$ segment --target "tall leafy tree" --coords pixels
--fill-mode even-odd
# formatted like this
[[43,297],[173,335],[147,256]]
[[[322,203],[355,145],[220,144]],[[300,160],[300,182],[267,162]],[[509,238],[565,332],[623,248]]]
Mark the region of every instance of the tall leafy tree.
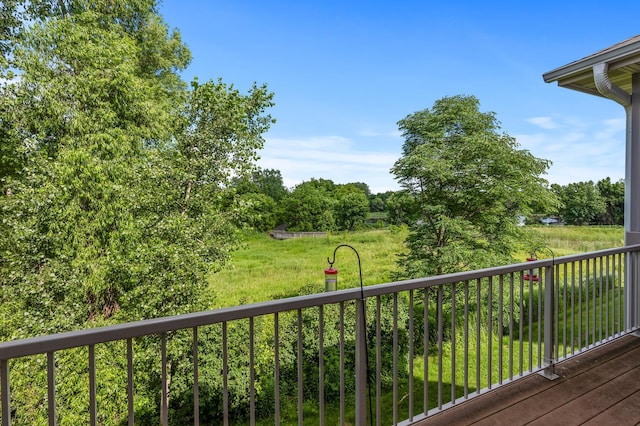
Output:
[[335,195],[336,201],[334,206],[336,225],[340,230],[354,230],[365,222],[369,209],[369,201],[366,194],[363,190],[361,185],[355,184],[338,185],[335,191]]
[[562,203],[558,211],[560,215],[567,224],[574,225],[586,225],[595,221],[601,215],[606,213],[606,205],[605,201],[601,195],[597,185],[592,181],[586,182],[576,182],[563,186],[555,184],[551,186]]
[[624,225],[624,201],[625,193],[624,180],[620,180],[616,182],[612,182],[610,178],[608,177],[597,182],[596,186],[605,202],[605,210],[607,211],[599,216],[598,222],[605,225]]
[[87,1],[13,2],[15,15],[30,20],[5,46],[15,78],[5,78],[0,85],[0,132],[9,150],[3,150],[0,205],[3,219],[0,231],[0,283],[4,309],[30,312],[29,316],[14,315],[15,323],[1,331],[3,339],[79,327],[89,320],[142,318],[190,311],[202,306],[207,273],[223,266],[237,242],[231,205],[223,203],[233,177],[249,173],[272,119],[263,111],[272,105],[272,94],[263,86],[254,86],[246,96],[222,82],[193,83],[189,90],[177,73],[189,63],[190,56],[177,31],[170,32],[150,0],[115,1]]
[[297,185],[289,195],[282,200],[283,220],[287,225],[287,230],[308,232],[333,230],[335,228],[334,205],[336,201],[332,193],[335,188],[335,184],[332,181],[324,179],[313,179]]
[[535,203],[555,204],[556,200],[547,187],[547,182],[542,176],[549,166],[549,162],[535,157],[529,152],[519,148],[514,138],[500,131],[500,126],[493,112],[480,112],[478,99],[472,96],[455,96],[439,99],[432,107],[409,115],[398,123],[405,139],[402,156],[391,169],[402,188],[403,211],[410,226],[410,233],[407,239],[408,253],[399,261],[406,278],[446,273],[489,265],[509,260],[514,241],[519,237],[518,216],[528,213]]
[[252,173],[251,179],[255,184],[257,186],[258,192],[271,197],[274,201],[278,202],[284,198],[287,194],[287,190],[284,185],[282,176],[280,170],[274,169],[261,169]]
[[[158,14],[154,0],[40,0],[28,1],[10,0],[0,4],[3,36],[0,69],[0,314],[0,341],[102,324],[187,312],[211,306],[207,290],[207,274],[226,265],[230,253],[239,243],[234,222],[239,204],[227,202],[234,194],[232,178],[250,174],[272,118],[264,111],[272,105],[272,94],[256,84],[246,95],[220,81],[194,82],[189,88],[178,75],[191,58],[177,31],[170,31]],[[83,360],[71,352],[59,355],[58,362],[68,365],[59,411],[70,425],[83,422],[83,391],[69,377],[83,369]],[[28,384],[11,393],[13,400],[34,409],[18,411],[16,423],[41,423],[41,400],[29,384],[41,371],[30,367],[29,360],[12,363],[12,377]],[[137,347],[140,401],[157,421],[155,355],[153,338]],[[175,374],[190,344],[178,338],[171,340],[167,364],[172,398],[188,385]],[[99,403],[109,415],[99,422],[115,425],[126,410],[122,395],[112,394]],[[105,346],[106,371],[116,377],[127,377],[115,372],[122,364],[121,353],[110,354]]]

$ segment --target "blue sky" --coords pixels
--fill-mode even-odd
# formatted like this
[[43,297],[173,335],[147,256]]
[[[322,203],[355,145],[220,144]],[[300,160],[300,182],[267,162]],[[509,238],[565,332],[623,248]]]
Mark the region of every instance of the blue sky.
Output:
[[280,170],[288,188],[312,178],[330,179],[337,183],[366,182],[374,193],[400,189],[389,170],[400,154],[403,141],[396,123],[409,114],[430,107],[443,96],[474,95],[480,100],[482,111],[494,111],[505,132],[516,138],[521,147],[553,163],[546,177],[550,182],[562,184],[611,177],[614,181],[624,177],[625,116],[623,108],[612,101],[543,83],[542,74],[640,33],[640,24],[632,23],[640,14],[640,1],[619,1],[608,11],[608,3],[600,1],[561,2],[393,1],[330,1],[164,0],[159,10],[170,27],[179,29],[194,58],[182,77],[189,82],[195,75],[202,81],[220,78],[246,92],[254,82],[267,85],[275,94],[276,106],[269,111],[277,121],[266,135],[259,166]]

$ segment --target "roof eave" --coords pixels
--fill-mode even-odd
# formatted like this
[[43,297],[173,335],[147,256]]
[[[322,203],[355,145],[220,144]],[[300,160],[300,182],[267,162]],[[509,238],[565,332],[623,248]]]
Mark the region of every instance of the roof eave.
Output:
[[[640,36],[635,36],[617,45],[581,59],[543,74],[544,81],[548,83],[563,80],[582,73],[590,73],[593,66],[600,63],[606,63],[610,64],[611,69],[615,69],[617,64],[623,66],[629,63],[630,57],[637,58],[640,50]],[[578,90],[575,87],[570,88]]]

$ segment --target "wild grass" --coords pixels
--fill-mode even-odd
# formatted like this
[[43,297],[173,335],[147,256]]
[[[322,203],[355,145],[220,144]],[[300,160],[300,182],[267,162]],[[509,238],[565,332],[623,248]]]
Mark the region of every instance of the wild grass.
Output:
[[[219,307],[251,303],[298,295],[303,287],[308,292],[322,292],[324,288],[323,270],[328,267],[327,258],[333,257],[334,249],[341,244],[348,244],[357,249],[361,257],[364,285],[368,285],[390,282],[396,267],[397,256],[405,250],[403,242],[407,235],[406,228],[392,228],[333,234],[323,238],[303,238],[287,240],[275,240],[264,234],[245,234],[245,247],[233,254],[232,267],[212,275],[210,285]],[[426,381],[423,353],[416,353],[413,362],[413,384],[410,389],[408,380],[401,380],[396,397],[399,403],[396,414],[389,408],[394,406],[394,394],[386,390],[382,396],[382,423],[389,424],[409,417],[410,390],[413,390],[413,415],[423,412],[424,388],[426,382],[428,387],[428,410],[450,402],[452,397],[452,383],[451,370],[455,371],[454,397],[471,395],[498,379],[509,380],[537,367],[541,348],[537,345],[538,323],[534,321],[529,331],[529,324],[525,324],[522,336],[500,336],[483,328],[479,345],[472,337],[466,351],[462,339],[461,329],[457,330],[455,342],[443,342],[441,358],[432,346],[429,355]],[[549,249],[538,253],[540,258],[549,257],[549,250],[555,257],[622,246],[624,230],[620,227],[530,226],[527,230],[533,234],[537,245]],[[583,312],[573,309],[560,324],[560,329],[575,330],[574,337],[570,332],[566,343],[564,331],[559,338],[559,356],[580,347],[595,337],[585,329],[593,320],[593,312],[586,313],[582,304]],[[359,284],[357,259],[354,252],[345,247],[338,250],[334,267],[339,269],[339,288],[355,287]],[[324,413],[326,424],[339,424],[339,403],[328,401]],[[619,308],[613,306],[613,291],[603,305],[610,305],[605,315],[612,327],[618,327]],[[316,423],[320,420],[317,403],[305,402],[303,409],[305,422]],[[283,401],[283,422],[295,422],[297,418],[297,404],[293,401]],[[347,423],[354,420],[353,401],[348,400],[345,404]],[[493,361],[490,373],[487,367],[489,343]],[[528,253],[516,252],[513,257],[525,259]],[[261,419],[258,424],[273,424],[273,419]],[[478,353],[481,360],[479,372],[475,364]],[[595,304],[602,307],[601,297],[596,297]],[[439,374],[443,374],[442,386],[438,388]],[[509,346],[513,347],[513,358],[509,359]],[[584,329],[579,338],[577,329]],[[588,306],[593,306],[593,295]],[[464,363],[465,355],[469,363]]]
[[[539,238],[543,246],[552,250],[556,257],[572,254],[596,251],[610,248],[619,247],[624,244],[624,231],[622,227],[618,226],[532,226],[527,228]],[[548,258],[548,253],[541,251],[541,254]]]
[[[323,238],[308,237],[285,240],[276,240],[265,234],[246,234],[244,247],[234,253],[230,268],[214,274],[210,277],[210,287],[216,294],[216,307],[225,307],[264,301],[299,295],[301,288],[310,286],[318,292],[324,291],[324,269],[329,267],[327,257],[332,258],[335,248],[342,243],[353,246],[360,254],[364,285],[378,284],[392,281],[392,274],[396,269],[395,265],[398,254],[404,251],[403,242],[407,234],[406,228],[393,227],[389,229],[372,230],[348,233],[329,234]],[[339,270],[338,288],[347,288],[359,285],[358,261],[354,252],[346,246],[336,251],[336,259],[333,266]]]
[[[339,244],[350,244],[360,253],[364,285],[392,282],[398,254],[405,252],[404,241],[407,235],[406,228],[390,227],[382,229],[330,234],[324,238],[301,238],[286,240],[275,240],[267,234],[245,233],[244,247],[234,253],[229,268],[211,275],[210,287],[216,296],[216,307],[225,307],[259,302],[298,295],[302,287],[310,286],[320,292],[324,290],[324,269],[328,267],[327,257],[332,258],[334,250]],[[623,245],[624,233],[622,227],[527,226],[527,230],[533,235],[537,245],[549,249],[556,257],[571,254],[599,250]],[[342,248],[337,251],[334,267],[339,270],[339,288],[353,287],[359,285],[357,258],[351,249]],[[524,261],[529,253],[516,251],[515,258]],[[540,258],[549,257],[547,250],[539,250]]]

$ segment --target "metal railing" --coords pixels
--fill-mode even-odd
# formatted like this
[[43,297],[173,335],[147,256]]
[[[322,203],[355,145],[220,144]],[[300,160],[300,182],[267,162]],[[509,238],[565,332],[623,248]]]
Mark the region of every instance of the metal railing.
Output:
[[[639,245],[460,273],[365,287],[362,295],[359,288],[284,299],[269,302],[102,327],[0,343],[1,425],[26,424],[40,413],[50,425],[64,423],[71,401],[84,403],[88,424],[152,423],[169,424],[257,424],[306,423],[409,424],[536,371],[552,379],[555,363],[635,330],[635,324],[625,324],[625,318],[638,318],[638,303],[626,299],[625,263],[638,261]],[[123,396],[117,413],[107,412],[104,392]],[[65,387],[81,378],[87,392],[69,397]],[[25,389],[13,387],[18,381]]]

